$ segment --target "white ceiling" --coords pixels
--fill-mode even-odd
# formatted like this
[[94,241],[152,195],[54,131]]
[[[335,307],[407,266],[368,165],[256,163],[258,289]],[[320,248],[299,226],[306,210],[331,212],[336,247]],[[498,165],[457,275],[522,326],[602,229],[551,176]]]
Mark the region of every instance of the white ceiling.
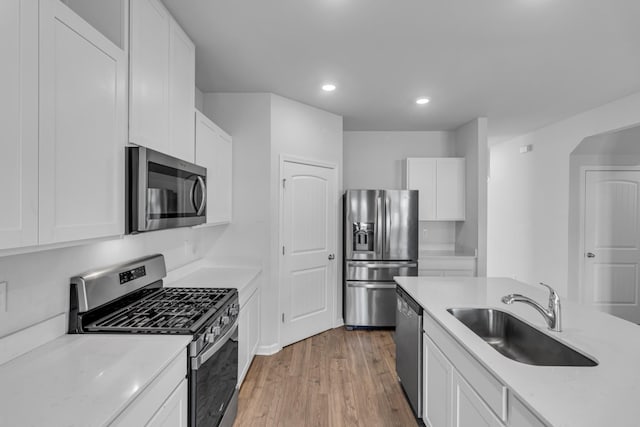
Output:
[[[450,130],[478,116],[489,117],[490,140],[496,142],[533,130],[547,124],[633,93],[640,91],[640,0],[163,0],[171,12],[197,45],[196,83],[203,92],[272,92],[344,116],[344,130]],[[338,88],[334,93],[323,93],[319,87],[326,82],[335,82]],[[420,95],[431,97],[431,103],[420,107],[413,102]]]

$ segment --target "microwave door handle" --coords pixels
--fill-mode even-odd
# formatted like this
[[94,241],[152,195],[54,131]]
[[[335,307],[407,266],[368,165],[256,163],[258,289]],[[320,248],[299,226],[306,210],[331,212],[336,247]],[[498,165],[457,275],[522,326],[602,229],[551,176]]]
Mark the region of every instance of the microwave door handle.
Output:
[[207,192],[206,185],[204,179],[200,176],[197,177],[197,182],[198,182],[201,188],[202,194],[202,199],[200,205],[197,209],[197,214],[198,216],[202,215],[205,209],[207,201]]
[[[202,177],[198,176],[191,189],[191,202],[193,207],[196,211],[196,215],[200,216],[204,210],[206,205],[206,186],[204,181]],[[202,199],[199,205],[196,202],[195,198],[196,192],[195,192],[197,184],[201,187],[202,195]]]

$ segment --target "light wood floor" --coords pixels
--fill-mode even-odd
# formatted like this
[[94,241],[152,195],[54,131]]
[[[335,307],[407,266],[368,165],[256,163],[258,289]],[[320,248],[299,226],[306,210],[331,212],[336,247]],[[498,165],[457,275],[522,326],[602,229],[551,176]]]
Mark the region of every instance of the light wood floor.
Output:
[[413,427],[417,424],[398,382],[395,370],[395,346],[391,331],[347,331],[343,328],[336,328],[287,347],[273,356],[256,356],[240,390],[238,413],[234,427],[259,426],[285,426],[289,427],[320,426],[385,426]]

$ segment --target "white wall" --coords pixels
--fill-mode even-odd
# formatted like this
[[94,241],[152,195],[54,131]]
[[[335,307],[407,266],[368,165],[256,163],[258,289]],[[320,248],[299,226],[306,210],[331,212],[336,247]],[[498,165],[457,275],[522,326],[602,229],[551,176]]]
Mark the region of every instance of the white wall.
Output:
[[[488,275],[514,277],[528,283],[544,282],[555,287],[563,295],[568,295],[569,177],[569,156],[582,139],[589,136],[635,124],[640,121],[640,92],[566,119],[531,133],[491,147],[490,152],[489,208],[488,227]],[[519,154],[520,146],[533,144],[533,151],[526,154]]]
[[[4,257],[0,257],[0,281],[8,281],[7,312],[0,312],[0,337],[2,337],[62,313],[69,313],[69,281],[70,277],[95,269],[104,267],[139,257],[159,253],[164,254],[168,270],[174,269],[202,256],[216,239],[217,228],[201,229],[180,228],[139,234],[85,245]],[[67,333],[65,329],[57,332],[61,335]]]
[[[338,178],[342,176],[342,117],[272,94],[208,93],[204,95],[204,113],[233,137],[233,220],[212,248],[208,256],[218,259],[228,258],[253,259],[262,266],[261,317],[261,353],[270,353],[280,349],[279,329],[280,325],[279,230],[280,206],[280,155],[288,155],[335,164],[338,169]],[[337,310],[341,316],[341,304]]]
[[451,132],[354,132],[344,132],[344,189],[403,189],[405,178],[405,164],[404,160],[408,157],[449,157],[455,155],[454,136]]
[[634,169],[640,166],[640,125],[630,128],[589,137],[583,140],[570,155],[569,199],[568,286],[567,296],[575,300],[579,300],[582,294],[579,284],[581,262],[584,250],[581,246],[582,229],[581,224],[581,212],[584,201],[580,190],[584,184],[584,168],[591,166],[629,166]]
[[195,98],[194,96],[195,108],[197,109],[201,112],[204,112],[204,93],[196,87],[195,88]]
[[335,165],[338,182],[338,190],[335,213],[338,220],[336,224],[335,247],[336,258],[334,262],[336,273],[335,294],[336,298],[335,325],[342,324],[342,289],[341,285],[342,243],[341,203],[343,166],[343,117],[276,95],[272,95],[271,112],[271,133],[272,137],[271,156],[271,203],[272,273],[271,288],[267,293],[273,298],[265,308],[270,312],[269,317],[276,320],[275,329],[279,330],[280,311],[278,309],[282,302],[279,290],[281,281],[278,268],[281,257],[279,237],[279,227],[281,214],[280,203],[280,166],[281,156],[285,155]]
[[[232,223],[227,226],[219,239],[206,256],[219,261],[227,260],[229,264],[253,264],[261,267],[262,271],[258,278],[258,286],[265,287],[271,275],[270,250],[270,173],[271,95],[263,93],[207,93],[203,95],[204,113],[213,121],[233,137],[232,150],[233,162],[232,166],[233,214]],[[268,326],[274,322],[269,317],[273,313],[264,308],[271,303],[271,296],[263,289],[261,293],[261,347],[272,345],[273,336]]]
[[456,156],[465,158],[465,175],[466,179],[465,188],[465,221],[456,221],[456,237],[455,248],[457,252],[466,253],[472,253],[477,249],[477,276],[486,276],[487,197],[488,155],[487,118],[477,118],[455,130],[454,134],[455,138]]

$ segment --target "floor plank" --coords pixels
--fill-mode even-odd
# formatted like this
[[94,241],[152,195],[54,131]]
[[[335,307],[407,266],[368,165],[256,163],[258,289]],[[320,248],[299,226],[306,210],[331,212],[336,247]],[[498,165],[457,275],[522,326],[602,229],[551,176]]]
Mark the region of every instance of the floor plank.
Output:
[[362,330],[348,331],[344,328],[336,328],[286,347],[280,352],[272,356],[256,356],[240,390],[238,415],[233,427],[264,426],[298,427],[305,426],[333,427],[352,426],[383,426],[412,427],[418,425],[402,392],[395,371],[395,346],[391,330]]

